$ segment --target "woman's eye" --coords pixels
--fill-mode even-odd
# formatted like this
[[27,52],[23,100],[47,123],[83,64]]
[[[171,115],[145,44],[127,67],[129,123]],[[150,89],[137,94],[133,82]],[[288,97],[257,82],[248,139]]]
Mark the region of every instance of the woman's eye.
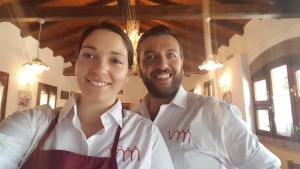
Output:
[[114,64],[123,64],[123,62],[118,59],[111,59],[111,62]]
[[81,56],[86,59],[91,59],[95,58],[95,56],[90,54],[91,53],[85,53]]

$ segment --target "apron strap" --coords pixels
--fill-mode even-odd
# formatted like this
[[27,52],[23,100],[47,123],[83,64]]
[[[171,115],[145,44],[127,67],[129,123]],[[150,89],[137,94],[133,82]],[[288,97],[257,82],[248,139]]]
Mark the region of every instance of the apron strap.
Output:
[[50,124],[48,128],[40,140],[35,150],[39,151],[42,145],[44,145],[45,142],[48,137],[55,126],[57,124],[60,110],[61,110],[61,108],[57,108],[53,110],[53,113],[55,117]]
[[[112,145],[111,159],[116,159],[117,151],[118,144],[120,136],[121,128],[119,125],[114,139],[113,147]],[[124,110],[122,107],[122,120],[124,117]]]

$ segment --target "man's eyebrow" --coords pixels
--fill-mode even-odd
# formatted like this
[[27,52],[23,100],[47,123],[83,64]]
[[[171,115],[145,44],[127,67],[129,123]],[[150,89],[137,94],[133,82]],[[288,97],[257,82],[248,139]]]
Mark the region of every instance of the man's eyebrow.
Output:
[[155,51],[151,50],[146,50],[144,53],[144,54],[155,53]]
[[172,52],[178,52],[178,50],[176,49],[170,49],[167,51]]

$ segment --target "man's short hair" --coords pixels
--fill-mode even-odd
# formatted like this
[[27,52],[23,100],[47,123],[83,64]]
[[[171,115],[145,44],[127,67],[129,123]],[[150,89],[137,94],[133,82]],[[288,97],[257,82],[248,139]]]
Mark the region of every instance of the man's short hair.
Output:
[[139,40],[137,48],[137,60],[139,64],[140,58],[139,60],[140,51],[140,47],[143,41],[149,37],[164,35],[169,35],[173,37],[177,40],[179,46],[180,52],[180,57],[183,58],[183,52],[180,39],[176,32],[167,27],[163,25],[159,25],[150,29],[143,33]]

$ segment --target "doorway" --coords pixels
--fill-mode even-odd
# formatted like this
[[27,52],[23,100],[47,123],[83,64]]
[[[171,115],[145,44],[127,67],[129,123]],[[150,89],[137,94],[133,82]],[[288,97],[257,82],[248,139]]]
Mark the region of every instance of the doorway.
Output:
[[0,71],[0,121],[4,119],[5,117],[6,106],[7,98],[8,85],[9,79],[9,74],[4,72]]

